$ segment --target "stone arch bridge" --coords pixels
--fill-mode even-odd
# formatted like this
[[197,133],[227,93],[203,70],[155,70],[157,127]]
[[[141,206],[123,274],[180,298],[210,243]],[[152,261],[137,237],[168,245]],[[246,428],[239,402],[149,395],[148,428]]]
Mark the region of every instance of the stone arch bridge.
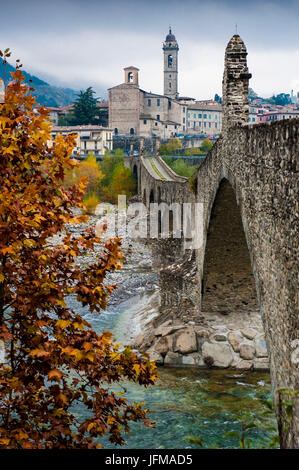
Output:
[[[171,310],[173,316],[187,315],[191,318],[213,308],[227,310],[238,308],[241,314],[257,304],[261,314],[270,358],[270,369],[277,407],[278,425],[282,447],[299,448],[299,402],[294,398],[293,415],[290,422],[286,419],[282,402],[290,392],[279,391],[283,387],[293,392],[298,389],[299,347],[298,324],[298,219],[299,119],[293,119],[267,124],[248,125],[248,86],[250,75],[247,68],[246,48],[239,36],[235,34],[226,47],[223,83],[223,127],[222,134],[190,181],[175,174],[158,155],[151,157],[142,156],[130,159],[129,163],[137,178],[139,196],[149,208],[150,203],[198,202],[203,206],[203,243],[200,249],[184,251],[184,244],[172,239],[157,241],[157,254],[169,265],[160,271],[161,295],[161,317],[164,321]],[[245,295],[246,302],[241,303],[231,287],[237,285]]]

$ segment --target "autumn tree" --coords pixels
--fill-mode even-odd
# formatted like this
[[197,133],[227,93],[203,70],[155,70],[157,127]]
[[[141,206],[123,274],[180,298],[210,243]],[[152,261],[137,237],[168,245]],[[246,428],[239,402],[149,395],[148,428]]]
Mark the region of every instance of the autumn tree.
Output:
[[175,154],[180,150],[182,149],[182,144],[179,138],[175,137],[171,137],[166,143],[161,145],[160,148],[160,154],[163,155],[171,155]]
[[204,139],[200,147],[200,150],[204,153],[208,153],[211,149],[213,145],[211,141],[207,138],[205,139]]
[[86,191],[85,191],[87,195],[94,193],[98,191],[101,180],[103,177],[99,164],[96,159],[96,156],[92,153],[79,163],[79,165],[69,171],[65,172],[64,184],[68,187],[75,183],[79,182],[81,178],[86,178],[87,184]]
[[107,151],[100,165],[100,168],[103,174],[100,186],[100,198],[106,202],[117,203],[119,194],[126,195],[129,199],[136,191],[136,182],[131,169],[125,167],[124,162],[123,151],[120,149],[116,149],[112,155]]
[[114,169],[110,186],[108,189],[110,192],[111,199],[115,199],[113,202],[117,203],[117,195],[125,195],[129,198],[136,193],[136,182],[133,176],[130,168],[127,168],[120,164]]
[[[106,307],[109,295],[116,288],[105,281],[106,274],[120,268],[122,257],[120,250],[121,241],[118,237],[105,242],[96,237],[92,228],[76,238],[68,228],[70,224],[87,221],[86,215],[75,216],[72,208],[81,208],[86,184],[83,180],[67,189],[62,184],[65,172],[76,168],[76,162],[70,158],[75,143],[74,136],[58,136],[53,149],[46,147],[50,136],[50,126],[45,108],[39,108],[37,113],[33,112],[34,99],[24,84],[22,72],[18,69],[13,75],[14,80],[7,90],[4,104],[0,106],[0,339],[5,349],[5,360],[0,366],[0,448],[92,448],[100,445],[101,437],[107,433],[111,442],[121,444],[131,421],[143,421],[145,425],[151,425],[146,417],[146,411],[141,404],[131,404],[122,396],[111,391],[110,384],[127,379],[145,386],[154,383],[156,367],[147,358],[136,355],[129,348],[119,349],[108,331],[98,335],[89,323],[68,305],[68,296],[74,296],[82,306],[88,306],[91,312],[99,313]],[[92,251],[100,247],[98,258],[87,267],[79,267],[78,259],[87,251]],[[78,417],[73,409],[77,405],[88,412]],[[50,241],[54,234],[61,234],[61,240],[56,245]]]

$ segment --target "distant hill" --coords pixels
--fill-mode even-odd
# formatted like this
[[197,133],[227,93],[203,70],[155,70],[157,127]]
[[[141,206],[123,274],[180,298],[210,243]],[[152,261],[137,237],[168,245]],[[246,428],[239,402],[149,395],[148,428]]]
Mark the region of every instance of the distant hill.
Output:
[[[70,105],[76,99],[75,95],[77,92],[71,89],[67,88],[62,88],[53,86],[35,76],[32,75],[22,69],[21,68],[23,75],[24,73],[26,83],[29,83],[30,78],[32,80],[31,84],[35,90],[33,93],[34,96],[38,96],[36,100],[39,104],[47,106],[63,106]],[[6,69],[6,78],[8,82],[11,78],[10,72],[15,72],[15,68],[8,63],[7,62]],[[4,67],[3,62],[1,57],[0,59],[0,78],[4,79]]]

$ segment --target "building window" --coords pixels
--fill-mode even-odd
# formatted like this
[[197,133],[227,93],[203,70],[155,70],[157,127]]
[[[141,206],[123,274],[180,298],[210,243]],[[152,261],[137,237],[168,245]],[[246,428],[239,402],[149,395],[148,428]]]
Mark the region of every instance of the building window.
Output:
[[118,128],[115,128],[114,130],[114,134],[117,135],[118,135]]
[[157,106],[160,106],[160,99],[157,99]]
[[185,118],[183,118],[183,123],[185,123]]
[[147,124],[147,120],[145,120],[142,122],[146,125]]
[[128,74],[128,83],[133,83],[133,74],[134,73],[130,72]]
[[209,122],[209,128],[211,128],[211,122]]
[[203,114],[203,118],[206,119],[207,118],[207,114]]
[[183,107],[183,113],[185,113],[185,107]]
[[160,115],[157,115],[157,120],[160,120]]
[[198,114],[198,118],[202,118],[202,114]]
[[204,127],[206,127],[206,122],[204,122]]
[[194,119],[196,119],[196,114],[192,115],[194,116]]
[[217,122],[216,124],[215,122],[215,128],[219,127],[218,126]]
[[159,125],[157,124],[159,123],[155,122],[155,126]]
[[168,56],[168,67],[171,68],[173,64],[173,57],[170,53]]
[[151,105],[151,99],[148,99],[148,107],[152,106]]
[[169,82],[169,88],[171,88],[171,82]]
[[131,128],[130,130],[130,134],[133,135],[134,135],[134,128]]
[[218,115],[216,113],[215,115],[215,120],[219,119],[218,118]]
[[200,123],[199,121],[198,126],[201,127],[201,122]]
[[188,113],[188,118],[190,118],[190,113]]
[[211,114],[209,114],[209,119],[211,119]]

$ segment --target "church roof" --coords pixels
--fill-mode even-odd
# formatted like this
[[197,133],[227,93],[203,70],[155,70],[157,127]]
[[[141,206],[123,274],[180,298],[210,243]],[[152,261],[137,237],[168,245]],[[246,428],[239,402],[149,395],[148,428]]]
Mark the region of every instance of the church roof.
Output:
[[166,40],[164,41],[168,42],[175,41],[176,43],[176,39],[175,37],[172,33],[171,27],[170,29],[169,27],[169,32],[167,36],[166,35]]
[[137,67],[133,66],[127,66],[129,67],[125,67],[124,70],[135,70],[139,71],[139,69]]

